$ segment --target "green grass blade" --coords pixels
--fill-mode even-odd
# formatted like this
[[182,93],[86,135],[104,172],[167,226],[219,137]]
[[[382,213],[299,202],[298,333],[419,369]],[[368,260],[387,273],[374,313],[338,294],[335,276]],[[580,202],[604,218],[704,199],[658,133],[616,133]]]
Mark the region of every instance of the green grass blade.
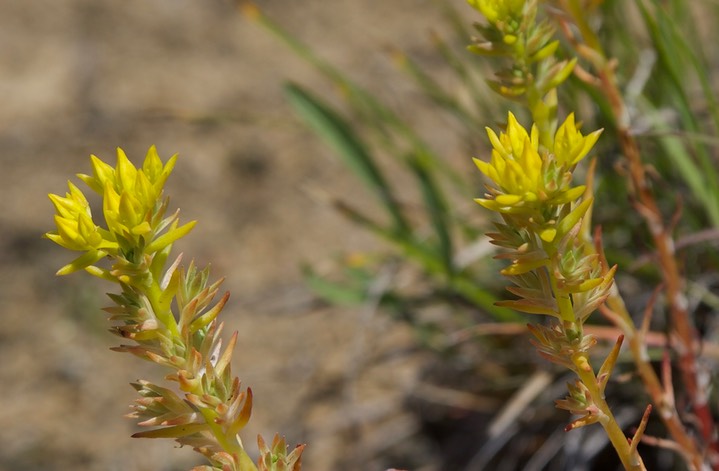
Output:
[[309,288],[319,297],[330,303],[345,306],[351,306],[358,305],[366,301],[367,295],[366,290],[362,287],[346,282],[333,282],[326,279],[317,274],[310,266],[305,265],[302,268],[303,277]]
[[393,52],[393,57],[400,68],[408,74],[421,89],[436,105],[454,115],[460,123],[471,131],[475,131],[482,128],[476,117],[472,115],[470,111],[465,108],[456,97],[443,87],[414,61],[408,56],[399,50]]
[[[656,75],[667,79],[660,98],[662,102],[656,105],[660,106],[670,104],[679,113],[684,129],[691,133],[699,133],[701,128],[695,116],[691,101],[684,86],[688,79],[686,75],[687,66],[684,60],[697,61],[692,51],[676,28],[670,15],[659,6],[650,10],[645,1],[637,3],[658,55],[660,69]],[[668,150],[673,152],[667,156],[675,164],[697,199],[702,203],[707,214],[715,227],[719,224],[719,175],[706,147],[697,142],[691,149],[678,150],[677,145],[684,145],[676,142]],[[694,62],[698,68],[698,62]]]
[[294,107],[298,114],[343,160],[354,173],[368,186],[372,193],[376,194],[393,219],[394,229],[401,234],[410,232],[409,226],[394,195],[384,176],[365,146],[342,117],[319,99],[298,85],[289,83],[284,89],[290,103]]
[[[458,55],[439,35],[434,35],[433,40],[435,47],[447,64],[460,79],[468,92],[474,108],[474,122],[481,124],[471,132],[483,129],[486,124],[478,122],[487,116],[500,116],[505,111],[502,105],[494,96],[487,85],[485,80],[480,78],[488,76],[491,72],[484,70],[475,70],[482,66],[481,62],[476,61],[476,55],[470,53],[464,48],[460,49],[464,56]],[[466,36],[463,42],[466,42],[470,36]]]
[[[349,103],[350,109],[362,123],[371,128],[380,139],[390,155],[397,156],[403,154],[407,148],[422,149],[428,155],[434,155],[429,149],[429,145],[401,118],[372,94],[354,82],[339,70],[320,58],[307,46],[259,11],[253,10],[252,17],[273,34],[286,44],[301,58],[313,66],[332,82],[340,92],[341,97]],[[432,165],[451,180],[456,188],[466,189],[467,185],[466,181],[441,159],[434,157]]]
[[453,277],[455,271],[453,259],[454,255],[453,245],[450,231],[450,227],[452,223],[452,214],[441,192],[435,182],[431,174],[423,163],[421,157],[411,157],[407,160],[417,180],[424,202],[428,217],[432,224],[437,240],[437,251],[445,270],[446,274],[449,278]]

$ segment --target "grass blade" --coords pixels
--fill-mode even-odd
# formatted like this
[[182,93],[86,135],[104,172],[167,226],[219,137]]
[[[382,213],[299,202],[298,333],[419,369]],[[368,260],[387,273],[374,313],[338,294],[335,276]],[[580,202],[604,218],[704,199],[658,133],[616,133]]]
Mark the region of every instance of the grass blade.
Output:
[[380,169],[359,138],[341,116],[320,100],[298,85],[290,83],[285,86],[285,92],[291,105],[295,108],[298,114],[342,159],[350,168],[369,188],[372,193],[378,196],[382,205],[386,208],[393,220],[395,230],[400,233],[409,233],[410,229],[401,209]]
[[434,231],[437,237],[437,251],[448,277],[452,277],[455,271],[453,259],[454,259],[452,239],[450,233],[450,227],[452,223],[452,214],[432,176],[422,161],[421,157],[410,157],[409,164],[416,178],[422,194],[429,219],[433,225]]

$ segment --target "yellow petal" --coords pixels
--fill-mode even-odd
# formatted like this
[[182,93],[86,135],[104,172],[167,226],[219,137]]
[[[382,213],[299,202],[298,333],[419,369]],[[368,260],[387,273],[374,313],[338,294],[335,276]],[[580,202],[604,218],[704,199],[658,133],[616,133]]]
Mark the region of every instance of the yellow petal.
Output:
[[163,169],[163,165],[156,148],[155,145],[152,145],[147,152],[145,159],[143,163],[142,169],[145,174],[150,181],[155,181],[161,174]]
[[152,231],[152,227],[150,225],[147,221],[142,222],[142,223],[131,228],[131,233],[135,235],[144,235],[149,233]]
[[484,207],[490,210],[495,211],[499,211],[503,207],[494,200],[490,199],[475,198],[474,201]]
[[109,165],[104,162],[95,155],[91,155],[91,162],[93,169],[94,179],[88,181],[81,177],[93,190],[102,195],[105,186],[108,182],[113,183],[115,178],[115,170]]
[[486,131],[491,143],[494,150],[499,153],[502,157],[506,159],[510,157],[508,153],[497,134],[490,128],[486,126]]
[[522,201],[522,197],[520,195],[510,194],[503,194],[495,196],[495,200],[499,205],[509,206],[514,205]]
[[116,173],[118,188],[129,191],[133,191],[137,175],[137,170],[127,157],[125,153],[121,148],[117,148],[117,160]]
[[84,214],[80,214],[78,221],[78,229],[81,237],[87,242],[88,246],[95,248],[99,246],[103,239],[101,235],[97,231],[97,227],[94,223],[91,218]]
[[498,173],[495,167],[486,162],[480,160],[475,157],[473,160],[478,169],[485,175],[497,184],[500,181]]
[[55,215],[55,221],[57,228],[57,232],[64,244],[59,244],[73,250],[85,250],[86,247],[79,235],[78,228],[78,224],[77,220],[68,219]]
[[65,218],[73,219],[78,212],[77,204],[69,198],[62,197],[58,195],[53,194],[49,194],[48,196],[55,208],[58,215]]

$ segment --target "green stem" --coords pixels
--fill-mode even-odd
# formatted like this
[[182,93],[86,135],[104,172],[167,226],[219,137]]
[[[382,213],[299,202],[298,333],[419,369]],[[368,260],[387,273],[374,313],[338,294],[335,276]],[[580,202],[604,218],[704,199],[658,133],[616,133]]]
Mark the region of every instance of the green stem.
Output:
[[663,421],[672,439],[680,446],[688,466],[694,466],[694,469],[702,469],[704,461],[694,439],[690,436],[681,420],[679,414],[673,401],[669,400],[665,390],[651,362],[647,349],[644,332],[637,329],[631,316],[626,307],[623,299],[615,289],[606,302],[606,307],[603,311],[611,321],[624,332],[626,338],[629,342],[629,347],[639,375],[655,407]]
[[513,60],[516,68],[520,70],[526,88],[525,95],[527,102],[527,106],[531,113],[533,121],[539,130],[539,143],[546,148],[551,148],[557,124],[556,112],[557,108],[557,102],[556,89],[552,89],[543,94],[541,89],[537,85],[538,66],[532,62],[529,52],[529,47],[527,34],[523,33],[518,38],[514,45],[513,52]]
[[[571,359],[575,367],[575,371],[582,382],[587,388],[593,404],[599,410],[599,422],[602,426],[616,451],[626,470],[631,471],[646,471],[638,453],[630,447],[626,437],[616,421],[605,399],[604,393],[591,366],[588,353],[581,351],[572,355]],[[567,341],[574,343],[583,336],[583,325],[576,320],[572,303],[569,295],[561,292],[558,288],[556,278],[550,274],[549,278],[562,318],[565,322],[565,332],[571,332]]]
[[574,355],[572,359],[576,367],[576,373],[589,392],[592,402],[599,412],[599,421],[616,451],[625,469],[629,471],[647,471],[638,453],[632,449],[624,433],[612,413],[605,399],[604,392],[600,389],[597,378],[589,362],[589,358],[587,352],[581,352]]
[[529,85],[526,96],[527,98],[527,105],[532,115],[533,122],[536,124],[539,132],[539,144],[545,148],[552,148],[557,124],[556,112],[557,106],[556,89],[550,90],[543,98],[532,80]]
[[238,455],[239,471],[257,471],[257,468],[252,460],[246,452],[242,448]]
[[[222,450],[238,457],[239,466],[239,471],[256,471],[256,466],[243,447],[239,440],[235,437],[228,437],[220,425],[215,422],[217,414],[209,408],[199,408],[200,413],[202,414],[212,433],[216,439]],[[202,390],[197,392],[203,394]]]
[[[237,438],[228,436],[223,428],[216,421],[217,413],[209,408],[198,408],[215,439],[223,450],[237,457],[240,471],[256,471],[256,467]],[[166,328],[172,339],[184,344],[177,322],[173,314],[170,303],[172,296],[167,297],[157,281],[154,281],[144,294],[149,301],[156,315]],[[192,391],[187,391],[200,397],[212,391],[205,391],[201,383]],[[185,345],[185,350],[189,350],[192,345]]]

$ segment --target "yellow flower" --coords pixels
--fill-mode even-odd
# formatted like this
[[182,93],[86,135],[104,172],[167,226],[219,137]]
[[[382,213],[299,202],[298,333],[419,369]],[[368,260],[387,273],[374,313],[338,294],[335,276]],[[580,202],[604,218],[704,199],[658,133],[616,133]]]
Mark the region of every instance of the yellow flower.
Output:
[[47,233],[45,237],[60,245],[71,250],[84,251],[102,248],[114,248],[118,245],[109,239],[109,234],[94,224],[88,202],[81,190],[72,183],[68,181],[69,192],[63,197],[53,194],[48,195],[56,210],[55,220],[57,231]]
[[72,183],[68,182],[69,192],[63,197],[51,193],[49,197],[56,209],[55,221],[56,231],[49,232],[44,235],[48,239],[69,250],[86,252],[60,269],[57,274],[67,274],[77,270],[85,268],[95,263],[107,255],[116,251],[118,246],[113,237],[109,232],[97,226],[93,221],[88,201],[82,192]]
[[524,6],[527,0],[468,0],[469,5],[480,12],[491,23],[496,23],[500,22],[507,23],[513,20],[517,20],[523,16]]
[[[575,123],[573,114],[569,115],[556,132],[550,151],[540,146],[537,126],[533,125],[529,134],[517,121],[514,115],[509,112],[507,130],[499,135],[487,127],[487,132],[493,147],[491,161],[487,162],[473,159],[479,170],[492,180],[497,187],[489,187],[489,198],[475,200],[488,209],[504,213],[514,213],[530,211],[541,205],[557,205],[574,202],[586,191],[584,186],[570,187],[572,171],[575,165],[586,156],[598,139],[601,129],[585,136],[580,133]],[[553,234],[548,232],[545,238],[553,240]]]
[[153,231],[150,222],[153,215],[154,208],[154,204],[148,207],[138,198],[131,192],[126,190],[119,194],[115,191],[112,185],[108,182],[105,187],[103,201],[103,212],[109,231],[122,237],[129,240],[134,240],[136,236],[144,236]]
[[508,118],[508,124],[507,131],[497,136],[493,130],[487,128],[487,132],[493,147],[491,161],[485,162],[475,158],[474,161],[480,171],[492,180],[498,188],[493,191],[493,199],[476,199],[478,203],[492,210],[503,212],[509,212],[525,203],[530,203],[546,196],[543,174],[543,162],[539,152],[539,139],[537,126],[533,126],[530,134],[518,123],[514,115],[510,112]]
[[584,137],[575,123],[573,112],[566,119],[564,123],[559,127],[555,135],[553,150],[555,158],[560,165],[566,168],[572,167],[584,158],[596,143],[602,131],[601,129],[593,132]]
[[81,190],[69,181],[69,192],[63,197],[53,194],[49,196],[56,210],[56,231],[45,234],[47,238],[67,249],[86,252],[77,259],[60,270],[59,275],[89,267],[106,256],[115,257],[121,250],[125,255],[132,253],[139,260],[143,253],[149,254],[163,249],[188,233],[194,225],[194,221],[178,227],[177,213],[163,220],[166,204],[162,199],[163,186],[175,164],[176,156],[171,157],[164,166],[154,146],[149,149],[141,168],[136,168],[121,149],[117,149],[117,163],[115,169],[95,156],[91,156],[93,176],[81,174],[77,176],[103,197],[103,213],[107,229],[97,226],[93,220],[88,202]]
[[117,148],[117,161],[115,169],[92,154],[91,158],[93,175],[78,174],[78,177],[103,197],[103,211],[108,230],[125,241],[137,245],[143,241],[148,244],[154,235],[153,225],[158,221],[152,221],[162,204],[161,198],[163,187],[175,164],[177,156],[173,156],[163,165],[155,147],[154,145],[148,150],[142,168],[136,168],[128,158],[122,149]]
[[129,160],[122,149],[117,148],[117,163],[115,169],[94,155],[90,156],[93,169],[93,175],[78,174],[79,178],[98,194],[103,195],[108,183],[119,195],[124,191],[135,195],[142,200],[143,205],[148,206],[152,205],[158,198],[166,181],[175,165],[177,155],[173,155],[163,167],[155,146],[153,144],[148,151],[141,169],[136,168]]

